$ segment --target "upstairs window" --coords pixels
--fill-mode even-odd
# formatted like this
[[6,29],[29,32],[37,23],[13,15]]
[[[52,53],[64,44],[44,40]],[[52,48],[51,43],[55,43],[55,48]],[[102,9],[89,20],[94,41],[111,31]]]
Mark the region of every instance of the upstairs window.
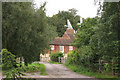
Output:
[[73,46],[69,46],[69,51],[72,51],[73,50]]
[[64,53],[64,46],[60,46],[60,52]]

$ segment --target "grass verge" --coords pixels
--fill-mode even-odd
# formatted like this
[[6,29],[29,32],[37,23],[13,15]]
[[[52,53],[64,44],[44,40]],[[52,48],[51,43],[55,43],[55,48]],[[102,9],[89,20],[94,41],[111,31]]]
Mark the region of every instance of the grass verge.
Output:
[[53,64],[60,64],[62,63],[51,61],[47,62]]
[[[26,66],[23,64],[22,63],[22,67],[19,68],[19,71],[25,73],[23,72],[28,73],[34,74],[32,73],[36,72],[40,72],[40,75],[49,75],[45,72],[45,68],[44,64],[38,63],[31,63],[33,64],[28,64],[28,66]],[[3,75],[7,75],[4,73],[12,71],[10,70],[3,70],[2,76]]]
[[105,74],[95,73],[90,71],[90,70],[83,67],[79,65],[73,65],[63,64],[72,71],[73,71],[77,73],[82,74],[88,76],[89,76],[100,79],[105,80],[120,80],[120,78],[115,77],[106,75]]

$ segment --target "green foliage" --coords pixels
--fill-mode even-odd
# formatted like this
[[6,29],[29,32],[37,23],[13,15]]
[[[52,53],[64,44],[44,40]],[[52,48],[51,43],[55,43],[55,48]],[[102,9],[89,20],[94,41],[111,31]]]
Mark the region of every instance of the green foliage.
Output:
[[[96,51],[93,51],[98,49],[95,49],[96,47],[96,45],[91,44],[95,42],[95,39],[94,42],[92,38],[96,39],[94,35],[95,35],[95,31],[97,23],[98,23],[97,21],[98,17],[94,17],[96,18],[91,18],[83,19],[83,22],[80,26],[78,31],[76,35],[76,37],[74,41],[74,44],[73,44],[76,48],[77,46],[77,52],[76,50],[75,55],[78,57],[75,57],[75,61],[74,59],[75,64],[80,64],[88,67],[92,67],[94,69],[93,67],[96,66],[96,67],[98,66],[94,65],[94,62],[98,60],[99,58],[98,59],[97,54],[96,52],[98,51],[94,52]],[[92,49],[94,48],[94,50]]]
[[15,67],[13,66],[17,64],[16,62],[15,55],[14,55],[6,49],[2,49],[1,53],[0,53],[2,56],[2,68],[3,70],[7,70]]
[[47,19],[45,11],[45,7],[46,3],[45,3],[38,9],[34,9],[32,3],[28,2],[28,3],[21,2],[9,3],[4,2],[2,3],[3,13],[3,17],[2,22],[3,26],[2,28],[3,44],[3,48],[7,48],[8,50],[16,55],[16,57],[23,57],[24,59],[25,64],[32,63],[33,61],[37,61],[40,60],[39,57],[40,54],[44,52],[42,51],[46,48],[49,48],[49,43],[50,39],[53,39],[56,35],[56,28],[53,28],[55,27],[48,24],[47,23]]
[[[66,29],[64,26],[66,23],[63,21],[65,20],[63,20],[56,15],[52,16],[54,17],[48,17],[47,20],[49,25],[54,26],[56,27],[56,31],[58,35],[58,36],[62,36],[64,33]],[[56,21],[57,21],[57,22],[56,23]]]
[[77,56],[75,52],[76,51],[71,51],[67,53],[67,59],[66,63],[69,64],[75,64]]
[[45,71],[45,67],[44,64],[36,63],[31,63],[33,64],[28,64],[28,66],[25,66],[23,63],[22,67],[19,68],[21,72],[28,72],[26,73],[37,72],[35,71],[39,72],[37,71],[44,72]]
[[[114,74],[116,75],[117,73],[120,77],[120,56],[119,58],[120,52],[120,33],[119,34],[120,30],[119,24],[120,20],[119,15],[120,17],[120,2],[113,2],[109,3],[107,2],[103,4],[102,10],[100,14],[102,15],[99,17],[83,19],[83,23],[80,26],[79,30],[77,32],[76,37],[74,41],[74,45],[77,49],[75,53],[77,54],[75,54],[77,57],[71,61],[72,57],[68,60],[72,62],[73,61],[75,64],[84,66],[85,67],[87,66],[89,69],[95,72],[99,71],[103,72],[106,71],[106,72],[110,71]],[[72,55],[74,54],[73,52]],[[75,62],[76,61],[78,62]]]
[[105,59],[110,60],[114,57],[113,56],[115,57],[118,56],[119,52],[118,47],[119,49],[118,41],[119,43],[119,37],[118,39],[119,31],[118,33],[119,27],[119,20],[118,15],[119,17],[118,13],[119,15],[118,10],[119,10],[118,7],[118,3],[104,3],[103,10],[104,12],[102,14],[102,18],[101,16],[100,23],[101,23],[98,27],[99,32],[98,30],[99,46],[101,51],[100,52],[101,54],[103,50],[104,54],[103,52],[104,58]]
[[24,74],[19,71],[21,70],[14,68],[12,68],[12,69],[8,71],[4,71],[3,75],[6,75],[6,78],[20,78],[22,74],[23,77]]
[[120,7],[120,2],[114,2],[110,3],[104,3],[103,8],[102,12],[103,10],[104,12],[103,11],[102,16],[100,20],[101,25],[98,26],[99,29],[98,34],[99,37],[98,37],[100,41],[99,42],[100,52],[98,53],[102,53],[103,50],[104,53],[103,54],[104,56],[102,57],[103,59],[108,61],[111,62],[111,60],[115,60],[116,58],[116,63],[115,61],[114,65],[118,65],[118,70],[117,68],[118,73],[117,71],[119,78],[120,76],[120,64],[119,66],[120,62],[120,59],[119,54],[120,56],[120,52],[119,48],[120,50],[120,44],[119,46],[120,42],[120,32],[119,34],[120,30],[120,26],[119,28],[120,24],[119,25],[120,21],[120,17],[119,19],[120,13],[120,9],[119,5]]
[[0,53],[2,56],[2,70],[6,70],[4,73],[5,76],[6,74],[6,78],[15,78],[16,77],[17,78],[21,76],[22,75],[24,74],[19,71],[19,66],[17,66],[18,64],[16,61],[16,56],[14,55],[6,49],[2,49],[1,53]]
[[63,57],[63,53],[59,52],[54,52],[50,54],[50,57],[52,61],[58,62],[58,57]]
[[83,45],[88,45],[89,43],[90,38],[94,33],[94,29],[97,23],[97,17],[95,18],[91,18],[83,19],[83,23],[81,24],[78,31],[77,32],[75,41],[74,45],[78,48],[82,46]]
[[61,64],[61,63],[53,61],[49,61],[48,63],[55,64]]
[[76,64],[72,65],[73,64],[66,64],[68,63],[64,64],[66,67],[71,68],[69,69],[80,74],[86,75],[87,76],[91,76],[99,79],[106,80],[119,80],[119,78],[115,77],[110,76],[112,75],[108,75],[105,73],[101,74],[97,73],[95,73],[91,71],[87,68],[83,67],[85,66],[79,65],[74,65]]
[[75,9],[70,9],[67,11],[59,11],[59,13],[55,15],[51,16],[53,17],[48,17],[48,21],[49,25],[52,25],[56,27],[56,32],[57,30],[58,36],[60,36],[61,37],[64,33],[66,29],[65,25],[67,24],[67,19],[69,19],[71,23],[74,30],[77,30],[78,28],[77,22],[78,24],[80,21],[80,17],[81,16],[77,15],[77,10]]
[[[12,75],[10,75],[15,73],[15,75],[19,75],[20,73],[21,75],[25,76],[25,74],[22,74],[23,72],[27,72],[28,73],[40,72],[40,75],[47,75],[47,73],[45,72],[45,67],[44,64],[40,64],[40,63],[32,63],[32,64],[28,64],[28,66],[26,66],[24,64],[22,64],[22,67],[20,67],[18,69],[11,69],[11,70],[3,70],[3,75],[7,75],[7,78],[13,78],[11,77]],[[19,67],[20,65],[18,65]],[[22,72],[22,73],[21,72]]]
[[[34,78],[17,78],[17,80],[29,80],[27,79],[32,80],[37,80]],[[3,80],[13,80],[13,78],[3,78]]]

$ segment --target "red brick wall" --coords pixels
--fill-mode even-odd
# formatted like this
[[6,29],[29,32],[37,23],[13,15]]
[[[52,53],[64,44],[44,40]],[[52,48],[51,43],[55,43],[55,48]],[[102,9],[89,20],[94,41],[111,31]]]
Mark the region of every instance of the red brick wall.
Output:
[[64,52],[66,55],[69,51],[69,46],[64,46]]
[[[54,45],[54,50],[51,50],[51,54],[53,52],[59,52],[60,50],[59,49],[59,45]],[[66,55],[69,51],[69,46],[64,46],[64,52]],[[75,47],[73,45],[73,50],[75,50]],[[49,52],[48,51],[48,53],[49,53]]]
[[55,52],[59,52],[59,46],[57,45],[55,45]]

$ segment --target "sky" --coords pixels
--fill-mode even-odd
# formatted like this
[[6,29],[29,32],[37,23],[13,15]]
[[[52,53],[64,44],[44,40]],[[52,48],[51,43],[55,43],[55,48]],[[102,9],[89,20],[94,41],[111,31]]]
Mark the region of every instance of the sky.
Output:
[[60,11],[64,11],[62,10],[67,11],[68,11],[68,9],[74,8],[78,10],[77,14],[81,16],[83,18],[91,17],[89,18],[91,18],[96,16],[97,12],[97,10],[98,6],[96,5],[94,5],[94,0],[34,0],[34,3],[37,5],[34,5],[38,8],[41,6],[39,5],[45,2],[47,2],[46,7],[46,15],[50,17],[51,17],[55,14],[56,14]]

